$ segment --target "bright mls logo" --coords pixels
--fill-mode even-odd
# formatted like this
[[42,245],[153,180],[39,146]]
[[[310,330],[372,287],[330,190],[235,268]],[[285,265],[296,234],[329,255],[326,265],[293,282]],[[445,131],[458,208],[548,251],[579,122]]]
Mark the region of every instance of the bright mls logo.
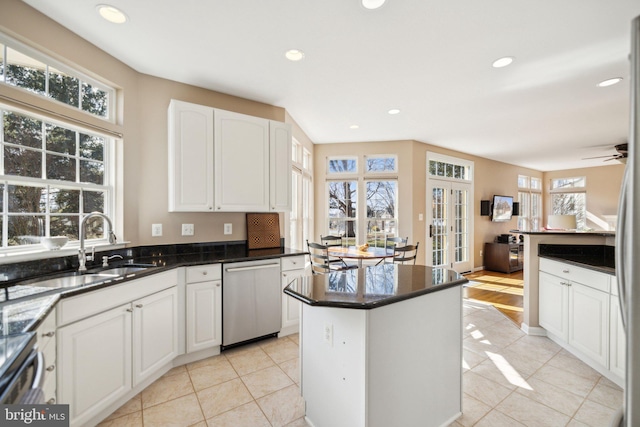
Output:
[[69,405],[0,405],[0,425],[9,427],[14,426],[66,427],[69,427]]

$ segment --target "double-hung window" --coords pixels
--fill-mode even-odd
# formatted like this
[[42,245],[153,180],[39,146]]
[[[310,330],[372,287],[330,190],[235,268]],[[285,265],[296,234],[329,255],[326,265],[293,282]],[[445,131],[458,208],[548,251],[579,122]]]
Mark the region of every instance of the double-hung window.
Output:
[[312,187],[311,153],[305,148],[293,137],[292,152],[292,207],[289,218],[289,236],[290,240],[288,245],[293,248],[302,250],[306,248],[306,240],[310,239],[311,218],[310,213],[312,209],[313,192]]
[[[10,99],[8,104],[0,104],[0,119],[2,123],[0,134],[0,252],[41,251],[39,244],[42,236],[67,236],[72,246],[79,238],[81,217],[96,210],[112,217],[115,210],[115,174],[112,170],[116,135],[90,123],[95,118],[113,123],[115,117],[116,93],[115,89],[67,65],[7,36],[0,34],[0,84],[10,85],[46,100],[36,105],[25,104],[18,106]],[[86,239],[94,244],[106,242],[103,219],[95,217],[86,223]],[[73,119],[61,112],[66,108],[72,108],[86,113],[89,120]]]
[[518,175],[518,198],[519,206],[518,229],[523,231],[538,230],[543,226],[541,221],[542,211],[542,184],[540,178]]
[[367,156],[348,156],[327,159],[327,191],[328,213],[326,234],[343,236],[350,245],[366,242],[373,246],[384,246],[386,237],[396,236],[398,232],[397,209],[397,157],[392,155],[369,155]]
[[[66,236],[71,240],[78,240],[80,219],[86,213],[97,211],[109,214],[111,210],[113,187],[110,183],[109,160],[112,147],[110,138],[82,129],[0,105],[0,116],[2,120],[2,132],[0,136],[0,228],[2,249],[38,244],[42,236]],[[87,223],[87,239],[104,239],[104,224],[100,218]]]
[[578,229],[582,229],[586,228],[586,218],[587,214],[586,207],[586,177],[580,176],[581,177],[560,178],[552,179],[550,192],[551,196],[551,213],[555,215],[576,215],[576,225]]

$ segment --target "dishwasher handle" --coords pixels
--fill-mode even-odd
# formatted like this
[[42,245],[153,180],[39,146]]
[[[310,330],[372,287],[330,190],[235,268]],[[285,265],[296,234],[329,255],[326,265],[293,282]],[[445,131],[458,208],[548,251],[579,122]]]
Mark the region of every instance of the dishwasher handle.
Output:
[[239,267],[234,267],[226,268],[225,271],[228,272],[235,272],[253,270],[271,268],[279,268],[281,264],[277,263],[274,263],[270,264],[265,264],[253,266]]

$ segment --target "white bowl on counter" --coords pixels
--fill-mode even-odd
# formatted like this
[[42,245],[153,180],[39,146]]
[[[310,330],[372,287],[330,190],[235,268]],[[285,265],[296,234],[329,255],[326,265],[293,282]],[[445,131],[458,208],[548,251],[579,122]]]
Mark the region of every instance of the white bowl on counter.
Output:
[[42,237],[41,242],[46,249],[53,250],[58,250],[64,246],[68,241],[68,237],[64,236],[55,236],[51,237]]

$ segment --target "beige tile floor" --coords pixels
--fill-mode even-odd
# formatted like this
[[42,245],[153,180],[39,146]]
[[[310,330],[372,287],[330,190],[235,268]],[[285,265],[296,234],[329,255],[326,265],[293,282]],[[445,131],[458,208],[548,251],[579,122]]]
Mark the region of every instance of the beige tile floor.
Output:
[[[505,427],[524,426],[578,426],[606,427],[612,415],[622,403],[622,390],[556,344],[546,338],[525,335],[514,323],[491,306],[464,300],[463,415],[452,426]],[[101,426],[210,426],[256,427],[282,426],[301,427],[309,425],[303,420],[304,404],[300,396],[299,382],[298,338],[294,335],[265,341],[225,352],[218,356],[173,369],[109,417]]]

